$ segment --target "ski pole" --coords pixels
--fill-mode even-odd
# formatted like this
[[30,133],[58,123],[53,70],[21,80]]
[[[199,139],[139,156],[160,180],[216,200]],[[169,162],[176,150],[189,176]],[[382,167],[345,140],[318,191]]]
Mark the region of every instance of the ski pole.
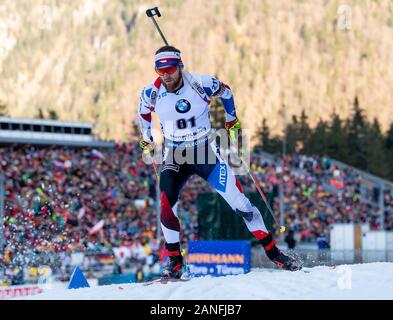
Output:
[[154,17],[154,15],[157,15],[159,17],[161,16],[160,12],[158,8],[159,7],[154,7],[150,9],[148,9],[147,8],[146,13],[149,18],[151,18],[156,28],[159,33],[165,44],[166,45],[168,45],[168,43],[159,26]]
[[[254,177],[250,168],[247,164],[243,157],[243,156],[240,155],[240,158],[242,162],[245,166],[248,172],[248,173],[257,189],[263,200],[268,209],[268,210],[272,217],[275,223],[278,224],[274,216],[274,215],[273,211],[262,190]],[[279,230],[281,234],[282,233],[286,230],[285,226],[280,226]]]

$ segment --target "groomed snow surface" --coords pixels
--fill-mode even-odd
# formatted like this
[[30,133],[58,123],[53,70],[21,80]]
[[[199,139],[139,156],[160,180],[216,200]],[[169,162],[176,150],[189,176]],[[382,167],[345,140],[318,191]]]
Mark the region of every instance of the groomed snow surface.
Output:
[[279,300],[330,299],[334,300],[343,299],[371,300],[376,299],[393,299],[393,263],[376,263],[349,265],[343,265],[335,267],[322,266],[311,268],[305,268],[301,271],[293,272],[268,269],[253,269],[250,273],[233,276],[217,277],[204,277],[194,278],[186,282],[176,282],[165,284],[156,283],[148,286],[139,283],[101,286],[79,289],[48,289],[38,295],[23,297],[23,299],[68,300],[152,300],[246,300],[264,300],[275,299]]

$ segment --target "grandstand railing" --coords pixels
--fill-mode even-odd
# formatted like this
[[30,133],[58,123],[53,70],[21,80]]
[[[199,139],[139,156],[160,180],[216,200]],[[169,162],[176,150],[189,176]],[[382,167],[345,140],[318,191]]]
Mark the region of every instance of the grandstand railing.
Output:
[[[327,266],[347,265],[363,263],[382,262],[393,262],[393,250],[341,250],[333,251],[329,249],[316,250],[310,249],[298,249],[296,250],[287,250],[288,253],[292,254],[304,262],[304,267]],[[252,262],[251,264],[253,268],[275,268],[275,266],[267,257],[263,250],[259,248],[252,248]]]

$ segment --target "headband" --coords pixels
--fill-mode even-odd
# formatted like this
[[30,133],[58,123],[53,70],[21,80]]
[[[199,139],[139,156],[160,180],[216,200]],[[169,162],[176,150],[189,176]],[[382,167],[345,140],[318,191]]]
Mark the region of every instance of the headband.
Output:
[[161,52],[155,55],[155,64],[156,68],[160,68],[169,66],[173,65],[177,66],[184,67],[181,57],[179,52],[165,51],[167,52]]

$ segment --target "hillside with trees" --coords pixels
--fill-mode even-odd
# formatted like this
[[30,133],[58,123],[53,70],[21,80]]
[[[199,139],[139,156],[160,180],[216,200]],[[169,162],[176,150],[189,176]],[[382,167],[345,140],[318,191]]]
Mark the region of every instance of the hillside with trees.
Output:
[[[353,101],[357,96],[363,108],[363,116],[371,123],[375,117],[379,122],[374,127],[374,134],[386,133],[393,119],[393,3],[389,0],[345,1],[346,7],[340,7],[341,1],[307,0],[277,1],[257,0],[245,1],[163,0],[154,2],[137,0],[34,0],[2,0],[0,6],[0,101],[1,113],[15,117],[43,117],[63,120],[96,122],[99,135],[105,139],[127,140],[134,121],[140,90],[156,77],[153,67],[154,52],[163,42],[145,14],[145,9],[158,5],[162,14],[159,23],[170,43],[181,49],[186,68],[194,72],[214,74],[230,85],[235,94],[239,116],[243,126],[255,134],[264,118],[274,134],[281,134],[285,125],[303,110],[310,127],[323,132],[325,123],[331,120],[332,114],[337,115],[335,126],[352,116]],[[311,140],[312,145],[319,145],[318,141]]]

